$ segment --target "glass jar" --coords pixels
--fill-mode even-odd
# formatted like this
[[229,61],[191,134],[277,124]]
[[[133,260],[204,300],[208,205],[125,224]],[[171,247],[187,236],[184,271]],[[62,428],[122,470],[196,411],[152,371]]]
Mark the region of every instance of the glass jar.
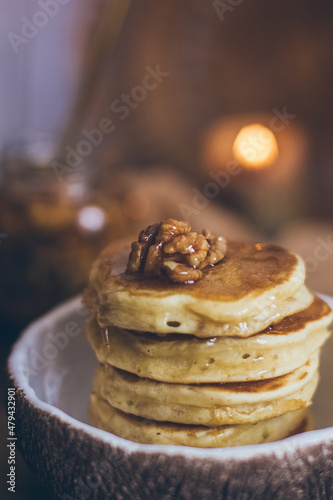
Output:
[[104,194],[96,188],[96,175],[92,175],[92,169],[86,164],[81,165],[59,181],[50,160],[52,153],[50,144],[42,142],[17,144],[5,150],[2,158],[0,192],[0,265],[1,285],[4,297],[0,302],[0,314],[2,321],[14,331],[18,331],[30,321],[51,307],[74,294],[81,292],[86,283],[92,262],[98,253],[110,240],[126,234],[128,229],[120,200],[107,194],[107,186],[104,186]]

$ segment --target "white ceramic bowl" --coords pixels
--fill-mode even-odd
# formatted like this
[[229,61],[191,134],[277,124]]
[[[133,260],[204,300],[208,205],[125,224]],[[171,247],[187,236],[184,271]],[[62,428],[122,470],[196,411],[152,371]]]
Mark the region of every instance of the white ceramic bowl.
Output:
[[[85,338],[84,329],[85,321],[89,320],[78,297],[53,310],[27,328],[12,350],[8,368],[12,386],[16,387],[16,428],[17,442],[27,462],[40,478],[49,484],[57,497],[64,499],[83,498],[155,499],[230,499],[234,500],[267,499],[332,499],[333,495],[333,429],[332,400],[333,365],[333,338],[324,346],[321,363],[321,382],[317,392],[313,408],[317,430],[272,443],[221,449],[205,449],[160,445],[144,445],[131,442],[90,426],[87,409],[95,367],[95,356]],[[323,297],[332,306],[333,298]]]

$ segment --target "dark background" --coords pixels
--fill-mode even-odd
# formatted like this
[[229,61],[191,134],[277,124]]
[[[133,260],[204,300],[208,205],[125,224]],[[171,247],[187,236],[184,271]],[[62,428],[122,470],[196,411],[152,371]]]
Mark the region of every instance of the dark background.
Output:
[[[222,173],[232,158],[230,138],[226,132],[236,120],[236,132],[246,124],[259,122],[267,126],[277,110],[285,109],[294,116],[277,138],[280,149],[280,159],[266,171],[243,171],[202,210],[191,218],[192,227],[200,230],[208,224],[229,238],[275,241],[300,253],[305,258],[312,258],[320,240],[331,239],[333,232],[333,119],[333,4],[326,1],[250,0],[223,2],[229,8],[224,12],[220,2],[193,0],[144,0],[122,3],[116,0],[69,1],[15,53],[8,36],[11,32],[22,33],[22,15],[30,20],[41,7],[35,0],[10,2],[0,0],[1,36],[0,196],[0,294],[2,390],[6,390],[5,361],[12,345],[22,329],[31,321],[54,305],[81,291],[86,283],[91,263],[102,247],[110,240],[136,233],[147,224],[171,216],[181,219],[180,202],[193,206],[193,188],[203,192],[212,172]],[[95,129],[103,118],[111,118],[116,126],[78,167],[59,180],[52,166],[54,160],[64,162],[68,146],[74,150],[83,138],[82,131]],[[112,102],[142,84],[148,66],[170,74],[133,109],[124,121],[110,109]],[[30,474],[20,458],[17,467],[17,498],[48,498],[48,493]],[[321,292],[333,294],[333,266],[331,253],[309,275],[309,284]],[[6,468],[7,449],[1,450],[2,477]],[[1,409],[1,427],[6,434],[6,415]],[[216,137],[221,149],[214,151],[211,137]]]

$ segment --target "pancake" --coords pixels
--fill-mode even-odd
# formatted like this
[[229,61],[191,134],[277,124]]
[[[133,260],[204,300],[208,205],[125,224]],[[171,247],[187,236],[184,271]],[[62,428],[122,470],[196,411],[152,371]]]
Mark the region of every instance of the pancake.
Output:
[[127,241],[114,243],[105,249],[93,265],[88,288],[84,291],[84,304],[92,313],[86,328],[87,336],[99,361],[93,386],[89,411],[93,425],[138,443],[183,445],[209,448],[253,444],[275,441],[309,428],[310,422],[307,411],[318,382],[318,367],[320,348],[330,334],[333,313],[324,301],[312,295],[305,285],[305,266],[300,257],[275,245],[231,242],[206,230],[201,234],[191,231],[190,225],[184,221],[168,220],[146,227],[132,245]]
[[279,376],[295,370],[305,364],[312,353],[322,345],[329,335],[328,328],[332,321],[333,314],[329,306],[321,299],[316,297],[310,307],[284,319],[278,323],[248,338],[230,337],[213,337],[209,339],[202,339],[192,336],[175,334],[162,337],[152,334],[143,334],[113,327],[108,328],[109,343],[104,343],[102,331],[94,321],[87,326],[87,335],[101,364],[108,364],[140,376],[166,382],[185,383],[233,382],[265,379]]
[[134,375],[109,367],[99,366],[94,383],[94,392],[114,407],[125,412],[148,419],[187,424],[203,425],[212,427],[233,424],[254,423],[264,419],[271,418],[309,405],[318,381],[318,365],[319,351],[316,351],[304,366],[286,375],[272,379],[262,381],[222,384],[194,384],[190,385],[165,383],[147,379],[142,379]]
[[113,407],[100,397],[92,393],[89,411],[93,425],[129,440],[140,443],[153,444],[171,444],[210,448],[255,444],[275,441],[286,437],[298,428],[306,416],[307,409],[302,409],[290,412],[271,419],[262,420],[254,424],[227,425],[218,427],[210,427],[153,421],[127,414]]
[[88,308],[92,308],[97,317],[98,322],[102,327],[115,326],[121,328],[143,332],[147,331],[162,334],[168,334],[177,332],[204,337],[230,335],[244,337],[254,334],[274,322],[307,307],[312,302],[312,295],[303,287],[305,275],[304,263],[300,257],[277,246],[260,244],[228,242],[226,254],[223,260],[217,264],[203,269],[203,278],[193,284],[173,283],[163,276],[149,278],[128,274],[125,270],[130,249],[129,242],[124,242],[109,246],[95,262],[90,277],[91,286],[85,296],[85,301]]
[[315,430],[315,427],[313,415],[312,416],[311,409],[306,412],[306,413],[304,418],[296,429],[290,433],[288,437],[291,436],[305,432],[309,432]]

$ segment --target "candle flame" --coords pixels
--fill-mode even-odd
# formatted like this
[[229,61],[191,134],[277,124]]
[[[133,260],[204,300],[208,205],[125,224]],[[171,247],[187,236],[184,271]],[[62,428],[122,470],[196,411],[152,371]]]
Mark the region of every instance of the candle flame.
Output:
[[279,154],[277,141],[273,132],[268,128],[258,123],[243,127],[239,132],[233,144],[233,153],[235,160],[245,167],[254,170],[267,168],[275,162]]

